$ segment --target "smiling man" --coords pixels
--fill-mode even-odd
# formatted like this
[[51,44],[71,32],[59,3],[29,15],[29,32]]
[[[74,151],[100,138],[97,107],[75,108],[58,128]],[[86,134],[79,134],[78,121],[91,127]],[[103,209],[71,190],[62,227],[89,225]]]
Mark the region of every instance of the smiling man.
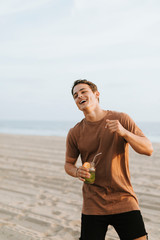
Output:
[[[71,128],[68,134],[66,142],[66,156],[65,169],[68,174],[84,182],[83,187],[83,206],[82,211],[81,234],[80,240],[104,240],[109,225],[113,226],[117,232],[121,240],[143,240],[147,239],[147,235],[137,199],[132,187],[130,180],[128,152],[129,145],[138,153],[150,156],[153,150],[151,142],[149,140],[138,127],[132,119],[127,114],[109,110],[105,110],[100,107],[99,100],[99,92],[95,84],[86,80],[78,80],[73,83],[72,92],[74,100],[79,110],[83,111],[84,119]],[[96,168],[96,176],[94,184],[89,184],[85,183],[85,178],[90,179],[89,169],[82,166],[77,169],[76,164],[79,154],[83,164],[87,162],[91,163],[94,157],[97,153],[102,153],[97,158],[95,162]]]

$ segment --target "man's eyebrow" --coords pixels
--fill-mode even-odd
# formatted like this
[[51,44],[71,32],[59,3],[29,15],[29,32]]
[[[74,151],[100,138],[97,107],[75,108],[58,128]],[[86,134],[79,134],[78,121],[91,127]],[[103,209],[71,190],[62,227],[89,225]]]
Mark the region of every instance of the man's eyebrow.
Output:
[[[81,91],[85,89],[86,88],[82,88],[78,91]],[[73,95],[73,96],[77,94],[77,93],[76,91]]]

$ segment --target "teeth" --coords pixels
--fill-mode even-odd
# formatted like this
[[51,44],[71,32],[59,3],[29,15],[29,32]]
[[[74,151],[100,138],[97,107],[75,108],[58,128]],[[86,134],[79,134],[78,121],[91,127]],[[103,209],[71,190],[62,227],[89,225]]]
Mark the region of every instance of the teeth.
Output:
[[87,101],[83,100],[79,103],[81,104]]

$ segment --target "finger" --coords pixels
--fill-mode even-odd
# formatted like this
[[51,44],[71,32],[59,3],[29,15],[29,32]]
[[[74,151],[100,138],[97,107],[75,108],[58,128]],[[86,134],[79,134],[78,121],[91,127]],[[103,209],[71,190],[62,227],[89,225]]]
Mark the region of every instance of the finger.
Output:
[[111,124],[107,126],[109,127],[107,128],[112,129],[118,129],[118,125],[116,124]]
[[90,176],[91,176],[89,172],[82,172],[80,176],[80,177],[85,178],[90,178]]
[[109,123],[117,121],[118,120],[112,120],[106,119],[106,122]]
[[111,128],[108,130],[112,133],[117,132],[117,128]]
[[81,169],[83,171],[87,171],[88,173],[89,169],[84,167],[85,166],[80,166],[79,169]]
[[104,127],[107,127],[111,125],[116,123],[118,121],[116,120],[112,120],[106,119],[106,126]]
[[117,125],[110,125],[108,126],[109,130],[111,130],[116,129],[114,130],[118,129],[118,126]]
[[83,178],[90,178],[90,175],[89,170],[83,167],[81,167],[80,169],[79,167],[78,173],[78,177]]
[[113,122],[108,123],[108,127],[110,128],[114,127],[118,127],[119,125],[120,124],[116,121],[111,121]]
[[106,123],[105,128],[107,128],[110,121],[109,119],[106,119]]
[[80,180],[84,182],[86,180],[83,178],[79,177],[79,181]]
[[112,126],[108,126],[108,130],[113,133],[114,132],[118,131],[118,127],[114,125],[110,125]]
[[116,120],[110,120],[106,122],[110,125],[111,124],[117,124],[119,122]]

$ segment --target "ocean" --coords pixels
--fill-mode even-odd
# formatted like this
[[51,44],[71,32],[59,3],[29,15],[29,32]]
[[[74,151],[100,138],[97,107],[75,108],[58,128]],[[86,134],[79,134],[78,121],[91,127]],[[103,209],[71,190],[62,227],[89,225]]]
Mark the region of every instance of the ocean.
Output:
[[[17,134],[31,135],[35,135],[58,136],[62,136],[66,137],[69,130],[72,127],[76,124],[76,121],[27,121],[13,120],[15,121],[7,120],[0,120],[0,133]],[[160,122],[136,122],[136,123],[148,138],[153,142],[159,142],[160,144]]]

